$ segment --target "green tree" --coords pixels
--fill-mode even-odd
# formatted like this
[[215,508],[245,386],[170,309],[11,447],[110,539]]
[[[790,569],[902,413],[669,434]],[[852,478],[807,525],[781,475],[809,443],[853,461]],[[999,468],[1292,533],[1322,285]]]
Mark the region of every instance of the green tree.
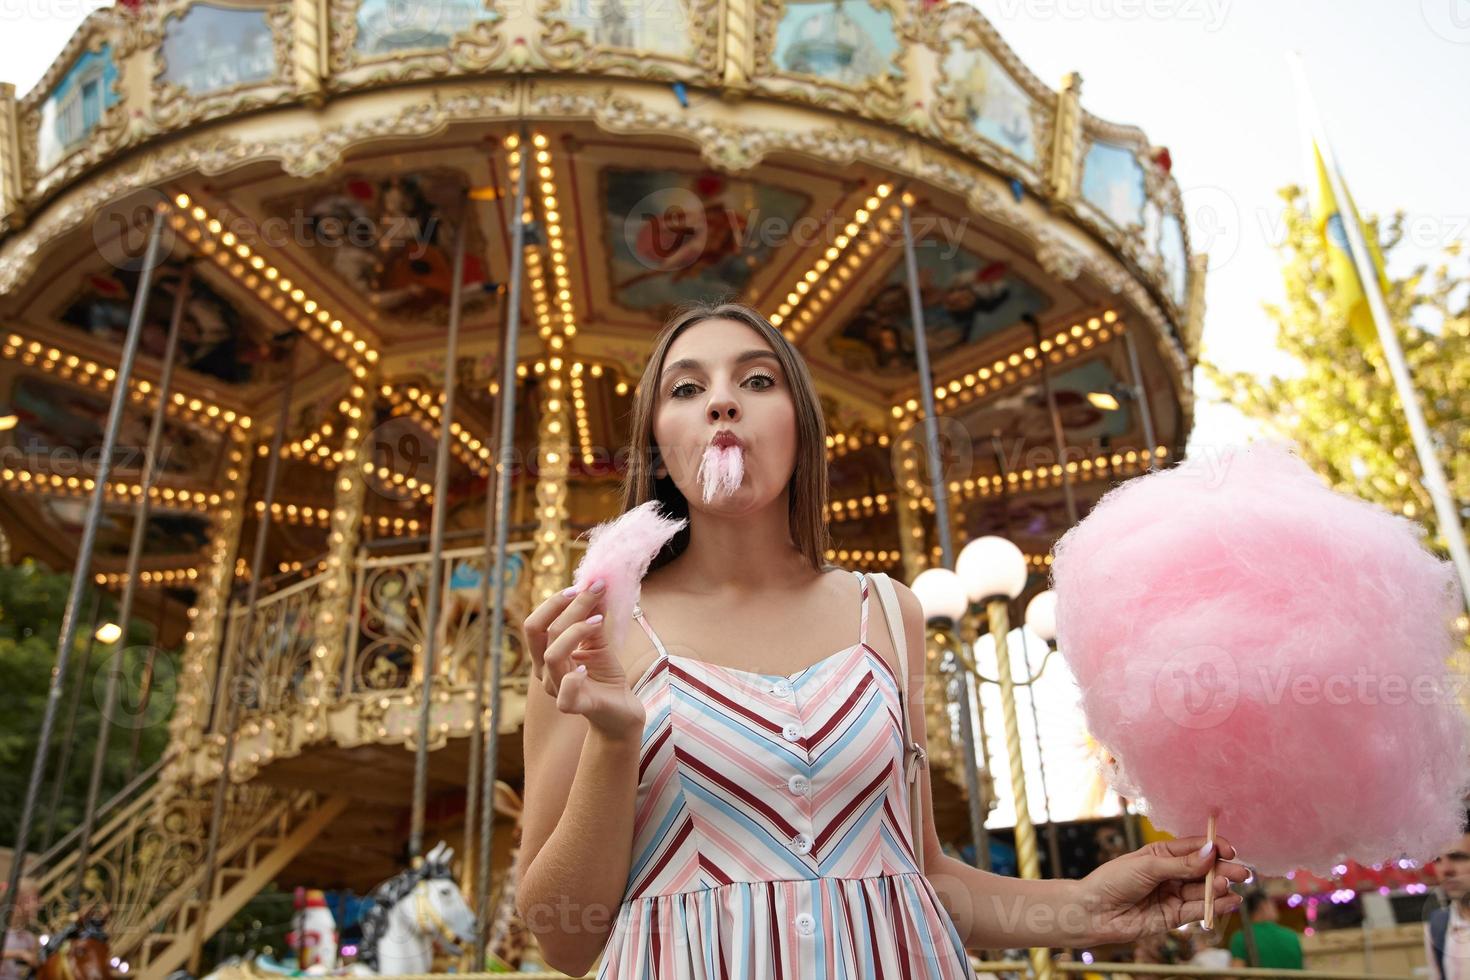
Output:
[[[9,847],[16,839],[28,780],[36,752],[71,576],[52,572],[32,562],[13,566],[0,566],[0,842]],[[55,817],[54,839],[59,839],[81,821],[101,717],[101,706],[111,648],[101,643],[93,644],[90,659],[80,676],[82,685],[74,729],[67,731],[69,701],[78,678],[77,659],[86,656],[92,599],[90,593],[82,604],[77,640],[68,670],[29,844],[33,854],[41,845],[63,740],[70,738],[71,752]],[[137,686],[148,658],[151,628],[135,620],[124,653],[124,678],[104,768],[101,798],[103,802],[125,785],[135,729],[139,731],[138,772],[159,758],[167,742],[167,718],[173,702],[177,652],[160,650],[155,658],[153,690],[147,711],[138,712]],[[113,603],[103,600],[103,618],[113,613]]]
[[[1261,377],[1245,372],[1227,372],[1205,361],[1201,366],[1225,398],[1272,434],[1295,443],[1304,459],[1334,487],[1419,521],[1427,529],[1427,544],[1443,555],[1449,553],[1421,472],[1402,407],[1379,345],[1359,346],[1334,300],[1325,247],[1314,226],[1304,190],[1291,185],[1280,192],[1285,204],[1284,238],[1278,245],[1286,296],[1284,305],[1267,304],[1266,309],[1276,324],[1278,347],[1296,359],[1301,370],[1288,377]],[[1420,264],[1404,277],[1392,279],[1385,299],[1454,499],[1470,503],[1470,300],[1470,277],[1463,269],[1461,242],[1450,242],[1433,268]],[[1405,238],[1405,217],[1399,212],[1384,226],[1368,217],[1364,234],[1378,242],[1386,262]]]

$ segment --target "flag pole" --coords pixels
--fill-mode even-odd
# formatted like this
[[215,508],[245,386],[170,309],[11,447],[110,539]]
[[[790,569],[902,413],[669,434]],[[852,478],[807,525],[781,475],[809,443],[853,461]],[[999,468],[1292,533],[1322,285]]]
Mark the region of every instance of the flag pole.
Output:
[[1448,547],[1459,577],[1462,604],[1470,604],[1470,552],[1467,548],[1462,523],[1422,411],[1365,242],[1309,85],[1300,55],[1292,51],[1289,57],[1310,127],[1319,147],[1360,283],[1375,323],[1386,361],[1399,396],[1423,474],[1424,485],[1432,500],[1440,529]]

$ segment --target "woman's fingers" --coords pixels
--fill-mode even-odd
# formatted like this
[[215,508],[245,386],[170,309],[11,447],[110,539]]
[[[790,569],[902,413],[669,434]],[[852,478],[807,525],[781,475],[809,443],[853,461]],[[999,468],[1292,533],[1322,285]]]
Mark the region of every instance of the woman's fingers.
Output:
[[601,629],[601,620],[594,622],[587,620],[572,623],[561,631],[545,652],[543,686],[547,693],[556,698],[563,679],[577,667],[572,655],[579,645],[593,637]]
[[[1142,849],[1163,856],[1177,856],[1181,857],[1199,853],[1208,840],[1205,835],[1187,836],[1151,842]],[[1227,860],[1236,858],[1235,847],[1224,837],[1216,834],[1213,851],[1220,857]]]
[[[1182,884],[1179,889],[1179,893],[1182,899],[1186,901],[1198,900],[1202,901],[1206,892],[1204,881],[1193,881]],[[1230,882],[1224,876],[1217,874],[1213,883],[1213,890],[1217,899],[1231,893],[1230,888]]]
[[[1220,921],[1236,911],[1243,900],[1241,896],[1232,894],[1216,898],[1213,909],[1215,924],[1217,928]],[[1195,900],[1183,902],[1180,908],[1178,921],[1170,924],[1176,926],[1191,922],[1202,920],[1204,915],[1204,902],[1202,898]]]
[[[543,679],[545,655],[549,647],[568,626],[588,617],[605,593],[587,588],[573,593],[566,591],[553,594],[541,603],[523,622],[524,639],[531,652],[533,677]],[[594,588],[601,583],[593,583]]]
[[1219,861],[1215,867],[1217,878],[1222,876],[1235,883],[1244,883],[1251,877],[1252,873],[1246,865],[1232,861]]

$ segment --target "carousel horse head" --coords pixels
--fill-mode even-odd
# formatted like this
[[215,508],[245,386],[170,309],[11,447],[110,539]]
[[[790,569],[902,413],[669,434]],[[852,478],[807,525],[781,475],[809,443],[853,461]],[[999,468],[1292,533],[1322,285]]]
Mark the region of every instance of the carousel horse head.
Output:
[[111,980],[113,974],[106,925],[106,912],[97,906],[92,906],[79,913],[78,917],[50,939],[41,949],[41,959],[36,971],[36,980]]
[[381,974],[423,973],[428,971],[435,944],[454,954],[461,952],[459,944],[469,942],[474,936],[475,917],[453,878],[450,867],[454,851],[442,841],[418,863],[378,886],[362,916],[363,941],[360,947],[359,962]]

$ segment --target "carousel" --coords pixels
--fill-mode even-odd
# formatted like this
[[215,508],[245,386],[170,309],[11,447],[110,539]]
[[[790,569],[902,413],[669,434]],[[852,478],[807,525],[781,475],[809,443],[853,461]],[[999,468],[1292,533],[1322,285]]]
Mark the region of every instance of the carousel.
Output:
[[[513,909],[523,706],[529,675],[518,624],[539,601],[568,584],[589,527],[616,514],[631,401],[655,332],[680,303],[728,296],[760,309],[807,357],[826,412],[833,563],[912,579],[969,539],[1002,534],[1023,551],[1031,578],[1015,609],[1045,587],[1051,546],[1114,483],[1179,457],[1193,420],[1190,374],[1203,317],[1203,264],[1191,252],[1169,153],[1139,130],[1088,114],[1077,74],[1052,87],[1028,71],[984,17],[967,4],[886,0],[688,0],[664,5],[359,0],[160,0],[92,13],[31,93],[0,85],[0,523],[7,557],[75,572],[61,650],[89,630],[82,595],[103,588],[178,654],[167,751],[113,799],[90,799],[83,827],[45,850],[24,830],[48,932],[78,931],[78,909],[104,910],[113,968],[149,980],[200,967],[209,939],[266,886],[379,892],[374,934],[400,929],[413,956],[368,964],[383,973],[425,973],[435,948],[463,949],[465,969],[534,957]],[[993,797],[988,753],[976,755],[954,655],[935,642],[928,723],[937,825],[945,842],[971,842],[975,816]],[[924,422],[936,422],[944,451],[934,480]]]

